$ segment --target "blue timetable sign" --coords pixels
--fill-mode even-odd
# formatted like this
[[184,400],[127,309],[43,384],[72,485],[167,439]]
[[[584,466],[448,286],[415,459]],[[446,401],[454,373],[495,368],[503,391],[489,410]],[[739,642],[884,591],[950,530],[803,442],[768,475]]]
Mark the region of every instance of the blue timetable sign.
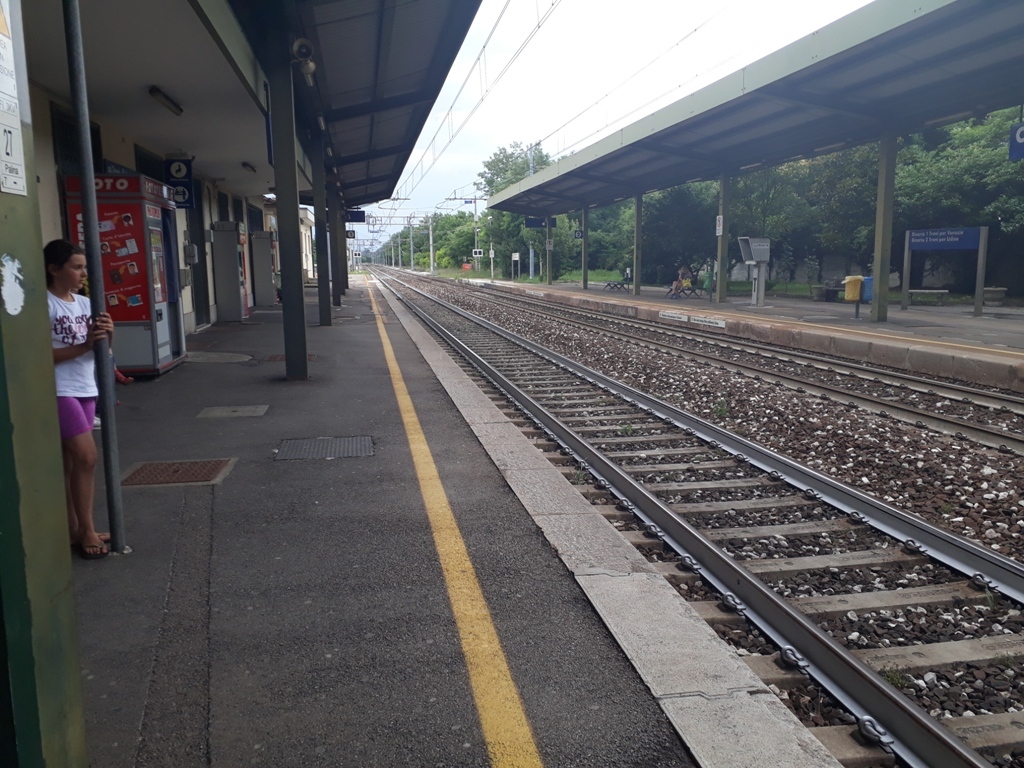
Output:
[[1019,123],[1012,126],[1010,130],[1009,155],[1009,160],[1020,160],[1024,159],[1024,123]]
[[980,238],[980,228],[976,227],[966,228],[915,230],[910,231],[910,250],[973,250],[979,248]]

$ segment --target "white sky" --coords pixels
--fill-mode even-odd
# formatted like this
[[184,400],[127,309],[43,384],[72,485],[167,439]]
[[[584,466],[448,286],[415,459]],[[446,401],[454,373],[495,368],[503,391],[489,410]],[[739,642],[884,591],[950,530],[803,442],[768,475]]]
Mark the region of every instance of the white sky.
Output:
[[[384,239],[411,215],[420,216],[437,211],[473,210],[462,202],[478,195],[472,184],[492,153],[517,141],[524,145],[542,140],[544,148],[553,158],[580,149],[865,5],[872,0],[631,0],[484,0],[416,146],[394,197],[411,198],[367,207],[367,214],[395,222],[377,237]],[[451,131],[457,131],[474,106],[475,112],[446,149]],[[357,238],[376,237],[357,225]],[[525,43],[517,59],[509,63]]]

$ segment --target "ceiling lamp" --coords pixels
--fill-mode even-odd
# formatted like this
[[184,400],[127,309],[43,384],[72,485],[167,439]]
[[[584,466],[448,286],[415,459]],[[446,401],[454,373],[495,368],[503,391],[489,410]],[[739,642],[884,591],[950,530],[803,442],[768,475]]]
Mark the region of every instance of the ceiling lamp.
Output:
[[148,90],[150,96],[176,116],[182,115],[183,109],[178,103],[156,85],[152,85]]

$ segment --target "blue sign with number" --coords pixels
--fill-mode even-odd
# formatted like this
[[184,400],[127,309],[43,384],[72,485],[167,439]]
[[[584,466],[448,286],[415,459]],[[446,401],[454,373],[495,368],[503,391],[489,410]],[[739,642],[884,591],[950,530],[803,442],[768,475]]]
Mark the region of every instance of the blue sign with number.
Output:
[[194,208],[192,166],[192,159],[171,159],[164,162],[165,182],[171,189],[172,196],[177,208]]
[[1020,160],[1024,159],[1024,123],[1019,123],[1012,126],[1010,130],[1009,155],[1009,160]]
[[910,232],[910,250],[971,250],[979,248],[980,238],[980,227],[962,228],[917,230]]

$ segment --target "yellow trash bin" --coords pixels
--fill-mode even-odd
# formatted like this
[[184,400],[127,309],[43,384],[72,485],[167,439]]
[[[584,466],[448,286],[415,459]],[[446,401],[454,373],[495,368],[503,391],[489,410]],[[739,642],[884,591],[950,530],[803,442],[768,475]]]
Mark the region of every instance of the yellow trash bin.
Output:
[[844,277],[843,283],[845,288],[844,300],[848,301],[856,301],[860,300],[863,281],[863,276],[857,275],[853,275]]

